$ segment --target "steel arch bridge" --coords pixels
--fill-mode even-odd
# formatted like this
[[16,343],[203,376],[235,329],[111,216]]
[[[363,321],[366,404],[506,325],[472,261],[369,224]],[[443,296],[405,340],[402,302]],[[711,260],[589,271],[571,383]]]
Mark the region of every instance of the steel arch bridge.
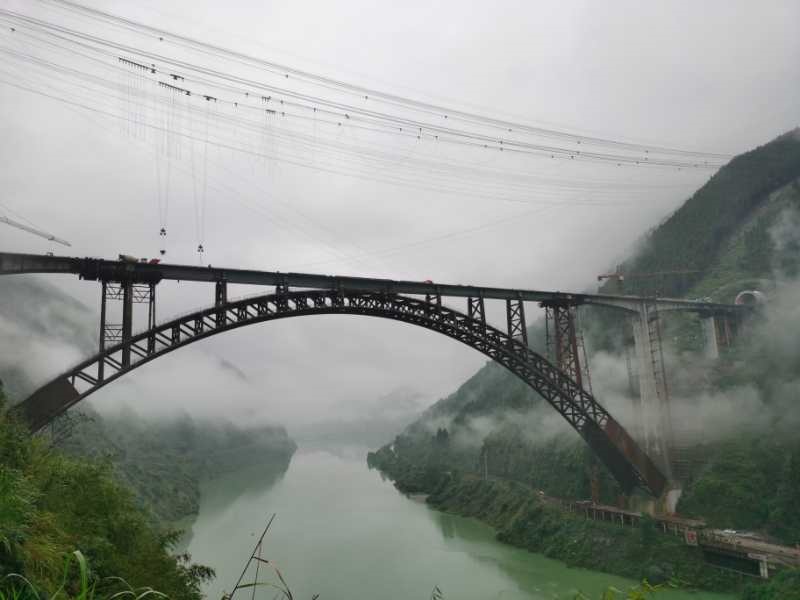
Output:
[[637,486],[659,497],[667,486],[667,481],[656,466],[618,422],[591,395],[551,363],[528,347],[525,339],[518,339],[487,324],[481,314],[467,315],[442,305],[440,297],[429,297],[424,300],[397,294],[349,291],[312,290],[308,291],[284,291],[231,302],[225,301],[207,309],[192,313],[152,327],[100,352],[54,379],[14,408],[35,432],[84,398],[132,370],[172,351],[207,337],[244,326],[283,318],[327,314],[343,314],[381,317],[422,327],[458,340],[491,358],[518,376],[555,408],[585,440],[627,493]]
[[[665,452],[652,448],[663,464],[657,466],[626,431],[594,398],[581,381],[575,317],[578,305],[596,305],[624,311],[643,327],[658,323],[657,311],[689,311],[704,317],[741,317],[753,308],[681,299],[571,293],[347,276],[293,273],[169,264],[121,255],[118,260],[0,252],[0,276],[29,273],[71,274],[101,284],[99,352],[48,383],[13,408],[35,433],[88,395],[130,371],[173,350],[215,334],[251,324],[296,316],[326,314],[345,314],[381,317],[418,326],[449,336],[485,354],[518,376],[555,408],[584,439],[627,493],[637,486],[658,497],[669,487],[661,468],[670,471]],[[215,303],[212,307],[156,325],[156,287],[164,281],[213,283]],[[551,312],[556,328],[556,367],[528,347],[524,303],[534,301]],[[275,293],[229,302],[228,285],[274,286]],[[485,300],[504,301],[507,321],[506,332],[486,324]],[[133,334],[133,304],[148,303],[147,330]],[[109,324],[106,319],[107,300],[122,301],[122,324]],[[466,299],[466,314],[442,305],[442,298]]]

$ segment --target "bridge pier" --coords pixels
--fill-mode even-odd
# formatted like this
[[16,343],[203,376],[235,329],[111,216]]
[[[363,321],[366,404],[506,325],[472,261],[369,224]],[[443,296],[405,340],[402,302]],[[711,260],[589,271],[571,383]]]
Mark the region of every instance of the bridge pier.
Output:
[[637,313],[631,317],[634,342],[635,359],[637,366],[639,393],[637,424],[641,437],[641,442],[645,450],[653,459],[670,481],[673,481],[673,473],[671,451],[673,443],[672,424],[662,345],[660,317],[655,306],[643,300],[639,306]]
[[[131,363],[131,349],[128,343],[133,335],[134,304],[148,303],[148,329],[152,328],[156,321],[156,291],[154,282],[146,282],[136,281],[130,278],[120,278],[120,280],[108,279],[101,279],[101,295],[99,341],[99,351],[101,355],[107,347],[120,343],[125,344],[120,357],[123,366],[128,367]],[[108,300],[121,300],[122,304],[121,317],[121,323],[108,323]],[[105,374],[105,364],[103,360],[98,364],[97,373],[98,380],[103,381]]]
[[701,321],[704,335],[704,340],[705,356],[710,359],[715,360],[719,358],[719,348],[717,336],[717,327],[715,315],[711,314],[711,315],[701,317]]
[[[100,319],[99,342],[99,354],[102,355],[105,349],[106,333],[106,316],[107,294],[107,281],[101,281],[101,302]],[[104,373],[105,361],[98,361],[97,374],[98,381],[103,381],[104,377]]]
[[704,335],[705,345],[705,355],[711,359],[715,359],[719,358],[720,350],[728,348],[733,344],[737,335],[740,322],[735,316],[727,313],[717,312],[701,316]]
[[123,367],[129,367],[131,362],[131,351],[129,343],[132,333],[133,309],[133,283],[129,280],[121,283],[123,295],[122,300],[123,304],[122,313],[122,342],[124,345],[122,353],[122,361]]
[[223,307],[227,302],[227,283],[223,280],[215,282],[215,298],[216,316],[215,314],[216,325],[219,327],[225,325],[225,312]]
[[759,574],[761,578],[765,579],[769,579],[769,566],[766,557],[761,556],[758,560],[759,568]]

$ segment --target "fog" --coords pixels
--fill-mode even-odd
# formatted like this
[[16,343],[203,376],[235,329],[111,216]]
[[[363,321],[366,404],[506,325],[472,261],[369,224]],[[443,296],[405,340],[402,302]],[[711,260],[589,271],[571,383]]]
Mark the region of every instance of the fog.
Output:
[[[432,157],[474,164],[476,168],[517,170],[543,177],[535,189],[513,201],[425,188],[432,173],[417,169],[413,183],[394,185],[256,157],[218,147],[204,150],[205,168],[197,143],[168,138],[179,149],[167,154],[156,137],[99,114],[18,88],[47,84],[13,61],[7,61],[0,76],[2,214],[16,215],[73,243],[67,250],[0,224],[0,251],[115,257],[121,252],[145,257],[158,256],[160,223],[167,223],[166,259],[176,263],[379,276],[403,279],[561,290],[583,289],[626,254],[642,233],[676,208],[713,174],[711,170],[654,168],[525,158],[399,140],[390,149],[405,157],[388,174]],[[733,155],[754,148],[798,124],[800,40],[796,34],[800,6],[791,0],[760,6],[751,2],[662,3],[524,2],[477,3],[307,2],[103,2],[86,0],[86,4],[225,47],[387,92],[586,135]],[[451,340],[411,326],[365,317],[324,316],[293,319],[245,328],[195,344],[145,366],[95,394],[92,401],[101,412],[128,405],[148,414],[183,411],[200,416],[224,415],[237,421],[275,421],[300,428],[326,421],[355,421],[383,401],[392,410],[392,398],[413,398],[413,412],[450,393],[485,362],[483,357]],[[44,382],[91,352],[97,336],[100,285],[67,277],[3,277],[0,322],[3,371],[25,372],[23,388]],[[214,290],[205,285],[168,282],[159,285],[159,319],[210,304]],[[1,7],[108,35],[44,2],[2,0]],[[621,372],[612,359],[598,356],[593,366],[598,395],[614,402]],[[0,46],[27,52],[25,39],[3,31]],[[375,141],[349,128],[335,139],[356,145]],[[487,309],[493,322],[504,323],[500,303]],[[259,291],[241,286],[228,292],[232,296]],[[529,323],[538,314],[530,305]]]
[[[662,313],[662,348],[667,384],[669,413],[676,447],[695,446],[729,440],[738,435],[794,435],[800,425],[797,399],[800,394],[800,342],[792,325],[800,322],[800,282],[795,265],[800,247],[800,211],[793,205],[777,210],[768,232],[774,245],[771,285],[765,289],[765,302],[739,324],[738,340],[727,360],[708,357],[704,350],[694,351],[679,348],[669,333],[676,319],[690,320],[694,333],[701,338],[703,333],[698,316],[676,313]],[[543,400],[538,399],[525,409],[496,411],[489,415],[471,416],[468,411],[428,414],[420,423],[431,436],[440,428],[447,428],[453,443],[477,452],[490,434],[508,435],[511,431],[534,447],[544,447],[556,440],[566,443],[579,438],[577,432]],[[594,341],[590,330],[586,338],[592,395],[633,435],[641,441],[642,416],[636,409],[639,395],[635,354],[630,370],[623,348],[613,352],[593,349]],[[486,389],[480,391],[462,390],[461,408],[486,400]],[[650,423],[652,429],[661,429],[660,423]],[[651,411],[652,418],[658,418],[658,411]]]

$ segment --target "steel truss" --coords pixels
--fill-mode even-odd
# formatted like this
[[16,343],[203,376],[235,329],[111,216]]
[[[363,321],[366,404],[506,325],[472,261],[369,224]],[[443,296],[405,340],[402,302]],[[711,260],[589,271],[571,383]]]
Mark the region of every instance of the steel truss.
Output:
[[14,408],[35,432],[79,401],[128,372],[167,353],[212,335],[247,325],[296,316],[324,314],[352,314],[386,318],[427,328],[457,340],[483,353],[516,374],[555,408],[586,441],[627,493],[637,486],[657,496],[665,489],[666,481],[656,466],[615,419],[585,390],[567,375],[527,346],[522,302],[509,301],[508,312],[509,334],[486,324],[481,298],[468,300],[468,315],[442,305],[438,294],[429,301],[395,294],[332,290],[294,291],[279,288],[279,293],[228,302],[223,283],[218,285],[215,306],[152,327],[100,352],[48,383]]
[[583,338],[578,319],[578,306],[558,303],[542,303],[546,310],[546,324],[547,346],[550,357],[561,370],[575,381],[579,387],[591,392],[591,385]]

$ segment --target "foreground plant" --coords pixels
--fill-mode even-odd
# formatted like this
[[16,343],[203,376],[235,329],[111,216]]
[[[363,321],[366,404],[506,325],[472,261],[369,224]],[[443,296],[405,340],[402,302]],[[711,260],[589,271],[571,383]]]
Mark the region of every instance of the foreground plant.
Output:
[[[675,587],[671,584],[650,585],[646,580],[640,584],[625,591],[610,585],[601,595],[599,600],[647,600],[651,598],[660,590],[670,587]],[[592,600],[590,597],[579,591],[574,598],[574,600]]]
[[86,557],[78,549],[66,557],[61,584],[53,592],[41,592],[24,576],[14,573],[7,575],[0,580],[0,600],[58,600],[60,596],[67,600],[143,600],[149,597],[166,598],[166,595],[149,587],[132,588],[124,579],[117,577],[110,577],[100,580],[93,578]]

